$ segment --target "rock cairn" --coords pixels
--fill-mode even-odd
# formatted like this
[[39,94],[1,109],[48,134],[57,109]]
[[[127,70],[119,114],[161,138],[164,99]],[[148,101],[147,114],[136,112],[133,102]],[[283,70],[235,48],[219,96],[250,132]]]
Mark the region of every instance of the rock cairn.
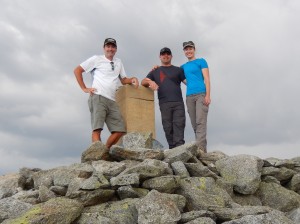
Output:
[[124,136],[121,146],[115,145],[109,150],[100,142],[95,142],[82,153],[81,163],[45,170],[34,168],[21,168],[18,174],[0,176],[0,223],[7,224],[23,223],[36,224],[120,224],[173,224],[178,223],[197,224],[206,223],[245,224],[256,223],[285,224],[300,223],[300,157],[283,160],[274,158],[262,159],[249,155],[228,156],[218,151],[203,153],[193,142],[171,149],[163,150],[161,144],[152,138],[151,134],[129,133]]

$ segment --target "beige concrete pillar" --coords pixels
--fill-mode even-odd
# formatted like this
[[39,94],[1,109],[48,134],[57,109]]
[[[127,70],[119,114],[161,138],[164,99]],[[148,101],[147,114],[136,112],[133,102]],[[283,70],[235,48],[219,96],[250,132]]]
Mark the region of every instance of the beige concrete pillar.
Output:
[[130,85],[123,85],[117,92],[116,97],[116,101],[119,106],[126,126],[127,132],[139,132],[141,133],[152,132],[154,138],[156,137],[155,132],[155,119],[154,94],[152,90],[148,88],[141,86],[137,89]]

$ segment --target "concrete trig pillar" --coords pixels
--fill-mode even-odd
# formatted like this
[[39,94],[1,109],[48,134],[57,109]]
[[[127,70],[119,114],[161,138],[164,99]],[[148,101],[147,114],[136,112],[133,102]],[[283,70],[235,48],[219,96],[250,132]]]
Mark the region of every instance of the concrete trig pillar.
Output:
[[154,94],[152,90],[148,88],[141,86],[137,89],[130,85],[123,85],[117,92],[116,97],[116,101],[119,106],[126,126],[127,132],[134,132],[147,133],[152,132],[152,137],[154,138],[156,137],[155,132],[155,117]]

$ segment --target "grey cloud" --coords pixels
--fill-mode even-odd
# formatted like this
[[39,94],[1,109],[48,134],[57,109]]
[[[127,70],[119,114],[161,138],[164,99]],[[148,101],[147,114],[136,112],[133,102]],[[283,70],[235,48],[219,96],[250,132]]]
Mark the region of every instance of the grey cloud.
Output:
[[[176,1],[159,0],[147,1],[132,0],[116,1],[95,0],[86,2],[76,1],[45,1],[31,0],[25,1],[11,0],[2,2],[0,18],[0,64],[0,103],[0,174],[17,171],[22,166],[39,166],[43,168],[78,161],[81,153],[90,143],[90,124],[87,97],[79,88],[73,74],[73,69],[84,60],[95,54],[102,54],[103,38],[112,37],[117,38],[118,46],[117,57],[122,59],[128,76],[137,76],[140,80],[147,75],[153,65],[159,64],[158,51],[165,46],[172,48],[174,65],[180,65],[187,61],[182,51],[182,41],[194,40],[198,56],[206,58],[209,65],[212,84],[212,103],[210,108],[208,128],[208,140],[209,150],[220,150],[230,154],[254,154],[266,157],[271,155],[292,157],[298,155],[300,126],[298,101],[299,91],[299,72],[298,63],[300,48],[299,40],[300,34],[298,27],[300,2],[295,0],[270,2],[263,2],[256,0],[249,2],[232,0],[203,2],[194,0]],[[158,140],[167,145],[162,128],[158,106],[156,102],[156,131]],[[194,134],[187,114],[186,141],[194,140]],[[278,149],[286,148],[288,153],[275,153],[273,149]],[[109,134],[106,129],[103,133],[103,139],[107,138]],[[84,79],[89,83],[88,73]]]

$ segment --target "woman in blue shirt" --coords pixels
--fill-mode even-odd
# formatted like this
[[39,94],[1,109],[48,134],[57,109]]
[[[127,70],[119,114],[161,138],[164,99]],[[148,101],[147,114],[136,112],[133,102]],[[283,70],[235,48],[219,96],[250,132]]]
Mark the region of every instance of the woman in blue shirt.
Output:
[[200,149],[207,153],[207,142],[206,138],[207,130],[207,118],[210,102],[211,104],[210,93],[210,84],[209,71],[207,63],[205,59],[195,57],[195,46],[192,41],[188,41],[183,43],[183,49],[184,53],[188,60],[189,61],[181,66],[183,68],[186,78],[187,89],[186,98],[186,103],[192,126],[194,130],[195,134],[196,141]]

